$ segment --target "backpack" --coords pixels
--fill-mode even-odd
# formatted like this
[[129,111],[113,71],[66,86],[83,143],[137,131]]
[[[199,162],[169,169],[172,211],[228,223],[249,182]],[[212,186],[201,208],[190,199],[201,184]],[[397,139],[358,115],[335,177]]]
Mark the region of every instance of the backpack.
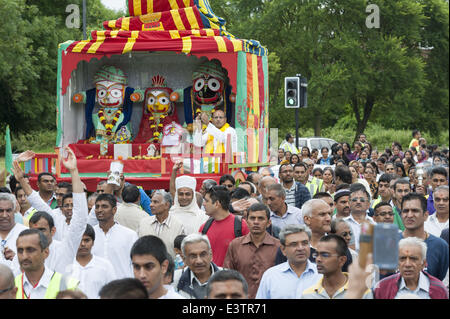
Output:
[[[239,216],[234,215],[234,234],[236,238],[242,236],[242,218]],[[202,230],[202,234],[205,235],[206,235],[210,227],[214,220],[214,218],[210,217],[206,222]]]

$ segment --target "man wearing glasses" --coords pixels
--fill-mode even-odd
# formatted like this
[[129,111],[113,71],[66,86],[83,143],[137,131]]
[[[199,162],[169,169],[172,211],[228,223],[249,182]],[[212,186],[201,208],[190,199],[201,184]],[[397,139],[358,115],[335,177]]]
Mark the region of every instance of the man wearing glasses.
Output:
[[[302,299],[344,299],[347,291],[349,282],[348,277],[348,273],[342,271],[342,267],[346,263],[347,257],[346,258],[347,245],[344,239],[341,236],[334,234],[322,236],[317,246],[317,250],[312,254],[316,261],[318,273],[324,275],[317,283],[317,284],[303,291],[300,297]],[[371,299],[373,298],[371,290],[367,289],[362,299]]]
[[281,230],[279,235],[281,246],[281,250],[287,261],[272,267],[266,270],[263,275],[256,295],[256,299],[294,299],[301,295],[305,289],[317,283],[322,275],[318,274],[316,265],[309,260],[310,250],[311,230],[305,225],[297,225],[291,224],[286,226]]
[[373,224],[375,224],[374,220],[367,214],[370,204],[369,198],[370,198],[365,186],[359,183],[351,184],[350,191],[350,216],[343,219],[350,224],[355,240],[355,249],[358,253],[359,249],[359,239],[361,231],[361,225],[363,221],[367,221]]
[[392,207],[388,202],[384,202],[382,201],[377,204],[374,208],[374,215],[373,217],[375,222],[380,223],[388,223],[392,224],[394,221],[394,213]]
[[0,299],[16,299],[16,297],[17,287],[15,286],[14,277],[13,273],[10,268],[5,265],[0,264]]

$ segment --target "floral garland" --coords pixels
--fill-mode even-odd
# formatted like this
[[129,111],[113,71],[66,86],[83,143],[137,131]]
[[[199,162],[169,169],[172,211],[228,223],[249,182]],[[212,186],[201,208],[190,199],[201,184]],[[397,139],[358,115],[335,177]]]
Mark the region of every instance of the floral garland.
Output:
[[119,119],[119,118],[122,113],[123,112],[119,109],[120,110],[116,111],[112,121],[110,122],[112,123],[107,123],[104,113],[103,109],[100,109],[98,113],[99,119],[101,123],[102,123],[106,130],[106,135],[111,136],[112,134],[112,130],[116,124]]
[[[160,121],[166,118],[166,116],[164,115],[160,115],[159,118],[155,119],[155,116],[150,116],[148,120],[149,120],[151,129],[155,129],[156,132],[153,133],[153,138],[149,139],[159,141],[161,137],[160,135],[161,135],[160,131],[163,127],[163,125]],[[155,124],[151,124],[152,122],[156,122]]]

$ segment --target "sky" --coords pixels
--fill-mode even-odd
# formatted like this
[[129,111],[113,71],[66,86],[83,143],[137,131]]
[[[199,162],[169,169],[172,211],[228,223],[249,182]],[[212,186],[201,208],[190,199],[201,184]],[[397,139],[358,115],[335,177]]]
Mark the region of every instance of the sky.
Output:
[[125,8],[126,8],[126,0],[101,0],[102,4],[106,7],[111,9],[118,10]]

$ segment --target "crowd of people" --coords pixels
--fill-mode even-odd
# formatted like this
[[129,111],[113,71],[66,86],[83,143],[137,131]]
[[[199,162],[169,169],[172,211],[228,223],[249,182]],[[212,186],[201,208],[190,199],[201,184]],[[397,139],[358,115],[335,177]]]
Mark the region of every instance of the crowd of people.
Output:
[[[224,174],[219,180],[205,179],[200,185],[195,177],[181,174],[182,162],[174,163],[168,190],[144,190],[141,186],[128,183],[122,173],[120,187],[102,180],[93,194],[88,193],[78,173],[76,157],[70,148],[66,148],[68,156],[62,163],[71,174],[72,182],[57,183],[53,174],[43,173],[38,176],[37,190],[32,188],[20,165],[29,156],[29,152],[21,153],[14,162],[13,174],[0,193],[0,298],[23,299],[61,298],[186,299],[240,298],[247,299],[394,299],[399,298],[448,299],[449,248],[448,243],[449,195],[448,151],[426,143],[416,129],[408,149],[396,142],[381,152],[373,148],[363,133],[351,148],[348,143],[338,143],[327,149],[296,148],[292,135],[288,134],[278,150],[278,164],[244,172],[246,179],[236,181],[232,175]],[[362,230],[364,224],[388,223],[398,226],[398,267],[394,269],[378,269],[378,277],[369,284],[367,278],[372,274],[360,262]],[[370,254],[364,257],[368,264],[373,260]]]

